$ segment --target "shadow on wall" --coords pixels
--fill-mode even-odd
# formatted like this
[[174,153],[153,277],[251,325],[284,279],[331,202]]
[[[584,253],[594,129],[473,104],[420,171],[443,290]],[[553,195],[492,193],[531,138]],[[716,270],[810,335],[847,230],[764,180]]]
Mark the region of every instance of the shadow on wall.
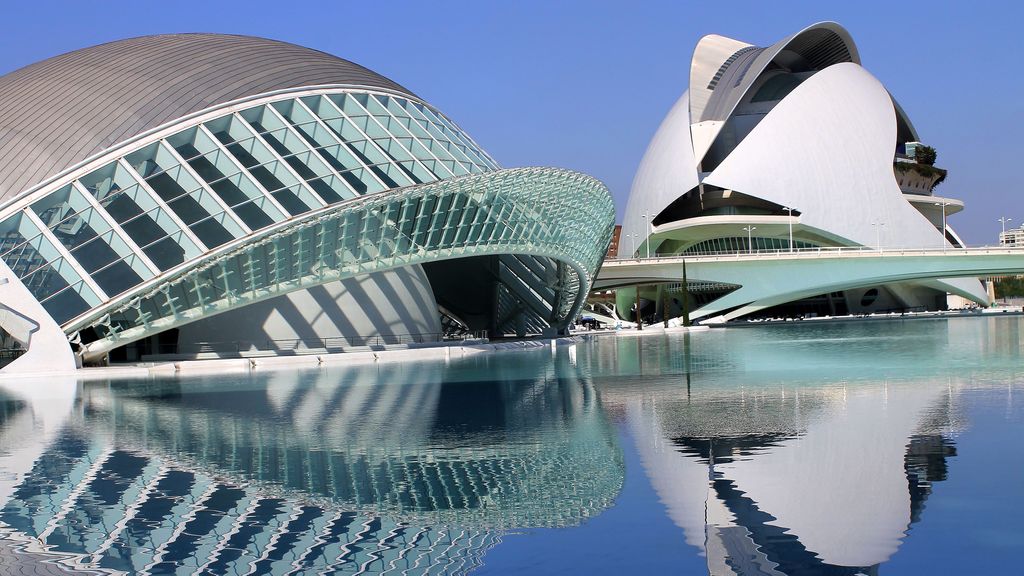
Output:
[[343,337],[353,340],[380,335],[439,335],[441,331],[438,308],[425,273],[419,265],[334,282],[293,293],[224,313],[183,326],[178,331],[178,348],[189,348],[205,342],[227,342],[240,341],[257,343],[274,340],[297,340],[314,344],[325,338]]

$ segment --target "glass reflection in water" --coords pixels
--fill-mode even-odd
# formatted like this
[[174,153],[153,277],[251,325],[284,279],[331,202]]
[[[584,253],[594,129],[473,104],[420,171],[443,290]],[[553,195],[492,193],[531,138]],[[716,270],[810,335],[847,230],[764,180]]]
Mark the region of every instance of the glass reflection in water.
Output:
[[[1024,450],[1004,438],[1018,436],[1024,414],[1013,396],[1020,393],[1021,320],[1015,317],[738,328],[701,333],[600,336],[575,345],[469,356],[445,362],[382,363],[353,367],[100,382],[7,385],[0,401],[0,569],[7,567],[126,574],[537,573],[694,572],[759,575],[967,572],[1014,565],[1024,546],[1012,519],[1024,511],[1020,498],[992,482],[1019,483]],[[68,395],[47,392],[63,384],[76,391]]]

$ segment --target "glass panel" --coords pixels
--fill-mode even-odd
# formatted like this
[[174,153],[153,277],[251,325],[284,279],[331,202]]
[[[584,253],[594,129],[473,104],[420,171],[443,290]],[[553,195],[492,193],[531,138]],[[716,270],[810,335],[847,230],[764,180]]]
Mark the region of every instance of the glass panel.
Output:
[[342,142],[356,141],[365,139],[366,135],[359,130],[352,122],[344,118],[336,118],[334,119],[324,119],[324,123],[335,132]]
[[386,189],[374,175],[368,169],[358,168],[358,169],[340,172],[340,176],[345,180],[347,184],[361,194],[375,193]]
[[109,225],[72,186],[68,185],[61,189],[52,193],[32,204],[31,208],[66,248],[72,249],[93,239],[110,229]]
[[100,270],[91,273],[92,279],[110,296],[114,296],[126,291],[141,283],[143,279],[136,270],[140,268],[144,269],[144,265],[137,256],[133,255],[125,259],[115,262]]
[[338,172],[362,167],[363,165],[346,145],[339,144],[317,149],[320,156],[324,159]]
[[[189,238],[183,235],[175,222],[149,193],[136,182],[129,172],[117,163],[112,163],[83,177],[79,181],[121,227],[136,244],[140,246],[158,268],[165,270],[183,262],[187,258],[197,257],[202,251]],[[181,244],[168,239],[173,248],[167,246],[158,250],[147,248],[167,238],[168,234],[180,240]]]
[[228,232],[227,228],[237,226],[231,220],[225,212],[220,212],[189,225],[189,229],[208,247],[213,248],[231,241],[235,238]]
[[397,166],[393,164],[388,163],[375,165],[370,167],[374,174],[386,184],[393,188],[410,185],[414,182]]
[[160,142],[156,142],[126,156],[126,161],[144,178],[148,178],[155,174],[178,164],[177,158]]
[[371,117],[366,112],[362,112],[362,115],[355,115],[349,116],[352,123],[365,134],[371,138],[377,138],[388,137],[391,135]]
[[[64,258],[57,257],[51,260],[49,264],[34,270],[22,280],[32,293],[39,300],[59,324],[71,318],[100,303],[99,297],[85,285],[81,276]],[[56,254],[56,250],[40,237],[38,245],[34,239],[30,244],[34,244],[40,256],[50,252]],[[64,295],[48,303],[47,299],[59,293]],[[27,218],[22,219],[27,222]]]
[[198,256],[198,250],[188,237],[181,231],[163,238],[143,247],[143,251],[157,267],[163,270],[167,270],[189,259]]
[[367,94],[357,93],[345,93],[341,94],[332,94],[327,97],[342,111],[348,116],[366,114],[366,112],[358,100],[365,102],[367,98]]
[[277,161],[273,161],[263,165],[251,167],[250,172],[261,185],[267,190],[272,192],[281,188],[292,186],[299,183],[290,172]]
[[[231,208],[257,198],[264,198],[263,193],[256,184],[231,161],[226,153],[218,149],[210,153],[194,158],[189,164],[208,184],[213,191]],[[245,216],[234,211],[250,229],[255,230],[275,221],[281,221],[286,217],[270,202],[265,204],[267,210],[255,215],[248,211]]]
[[236,142],[227,144],[226,148],[245,168],[269,162],[274,161],[275,157],[265,146],[254,137],[252,137]]
[[[73,286],[65,288],[41,303],[44,308],[58,324],[62,324],[88,310],[91,307],[82,293],[83,289],[87,290],[83,282],[78,282]],[[51,274],[47,276],[52,279],[59,279],[57,275]]]
[[275,131],[285,127],[279,118],[275,115],[265,106],[258,106],[241,111],[239,115],[260,133]]
[[[234,175],[240,172],[238,166],[228,158],[227,154],[218,149],[206,154],[189,159],[189,165],[199,177],[209,184]],[[230,204],[231,201],[222,196],[225,201]]]
[[213,120],[205,124],[208,130],[219,140],[225,145],[233,142],[245,140],[252,137],[253,133],[247,124],[233,115],[223,117]]
[[196,127],[189,129],[166,138],[166,142],[172,146],[184,160],[188,160],[203,154],[208,154],[218,149],[217,144],[203,131]]
[[[266,196],[261,196],[256,199],[231,208],[234,212],[254,230],[262,228],[276,222],[267,214],[279,212]],[[283,202],[285,191],[275,192],[275,197],[282,206],[292,214],[299,214],[308,210],[308,207],[292,195],[292,199]]]
[[[151,272],[142,261],[134,256],[131,248],[92,207],[78,190],[70,185],[32,204],[32,208],[48,226],[84,270],[90,273],[98,285],[109,295],[116,295],[152,276]],[[130,256],[130,264],[121,262],[119,266],[112,264]]]
[[308,96],[300,99],[315,115],[324,120],[339,118],[341,115],[340,111],[332,104],[326,96]]
[[59,252],[41,235],[42,231],[27,217],[21,212],[0,223],[0,236],[3,240],[3,257],[5,262],[19,278],[25,278],[51,261],[59,258]]
[[[241,229],[230,220],[208,222],[211,216],[220,215],[223,211],[220,206],[180,165],[146,180],[163,199],[179,218],[196,233],[197,237],[208,247],[215,247],[242,235]],[[193,185],[197,186],[190,193],[186,192],[187,188]],[[199,222],[207,222],[199,227],[193,226]],[[228,230],[228,226],[232,228],[235,234]]]
[[273,106],[278,113],[283,117],[292,125],[308,123],[315,121],[314,116],[303,106],[295,100],[289,100],[274,103]]
[[309,211],[310,204],[306,204],[301,198],[307,194],[299,185],[288,189],[284,189],[271,193],[274,199],[294,216]]
[[349,198],[354,197],[343,179],[333,175],[330,175],[323,178],[308,181],[308,185],[326,202],[330,204]]
[[306,180],[325,176],[331,173],[330,169],[320,157],[308,151],[304,151],[284,158],[285,160],[300,177]]

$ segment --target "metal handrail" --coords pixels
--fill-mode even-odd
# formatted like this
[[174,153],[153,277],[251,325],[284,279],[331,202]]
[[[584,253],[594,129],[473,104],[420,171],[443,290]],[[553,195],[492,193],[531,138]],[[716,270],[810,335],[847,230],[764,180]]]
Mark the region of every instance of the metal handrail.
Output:
[[991,254],[1024,253],[1024,247],[994,246],[928,248],[901,247],[897,248],[878,248],[867,246],[845,246],[841,247],[788,248],[727,251],[705,251],[676,255],[666,255],[646,257],[633,257],[623,256],[605,260],[608,263],[677,261],[684,260],[706,260],[739,259],[746,256],[767,256],[782,258],[796,256],[819,257],[834,257],[838,255],[850,255],[873,256],[898,255],[902,256],[920,254],[924,255],[941,254],[949,255],[964,254]]

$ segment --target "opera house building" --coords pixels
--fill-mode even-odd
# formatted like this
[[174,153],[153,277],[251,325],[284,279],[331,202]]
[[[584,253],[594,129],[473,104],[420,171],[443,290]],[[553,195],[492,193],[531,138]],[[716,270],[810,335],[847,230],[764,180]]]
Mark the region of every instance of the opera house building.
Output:
[[[925,145],[908,116],[879,80],[862,67],[857,47],[846,30],[834,23],[814,24],[765,48],[713,34],[702,38],[693,52],[688,86],[655,133],[634,179],[618,250],[636,257],[706,255],[743,252],[806,250],[841,247],[938,249],[963,247],[946,218],[963,209],[963,201],[934,194],[947,173],[934,165],[936,152]],[[717,278],[698,278],[706,290],[691,295],[698,307],[735,290],[727,319],[753,312],[788,316],[809,312],[838,314],[945,308],[949,292],[980,303],[988,303],[982,284],[975,278],[928,278],[874,285],[853,284],[836,286],[827,293],[801,293],[802,274],[792,274],[772,291],[759,284],[759,296],[742,299],[742,287],[715,284]],[[618,290],[618,310],[629,310],[636,294],[633,288]],[[642,315],[661,304],[662,298],[642,290]],[[781,294],[800,294],[796,300],[780,298]],[[680,315],[677,307],[667,315]]]
[[614,207],[606,187],[590,176],[554,168],[502,168],[446,115],[397,83],[356,64],[316,50],[260,38],[211,34],[179,34],[133,38],[75,51],[0,76],[0,323],[4,336],[28,349],[8,370],[55,370],[114,357],[131,361],[153,354],[201,349],[204,343],[233,342],[242,347],[288,342],[323,348],[364,343],[371,337],[437,340],[462,334],[512,335],[564,333],[583,303],[613,233]]

